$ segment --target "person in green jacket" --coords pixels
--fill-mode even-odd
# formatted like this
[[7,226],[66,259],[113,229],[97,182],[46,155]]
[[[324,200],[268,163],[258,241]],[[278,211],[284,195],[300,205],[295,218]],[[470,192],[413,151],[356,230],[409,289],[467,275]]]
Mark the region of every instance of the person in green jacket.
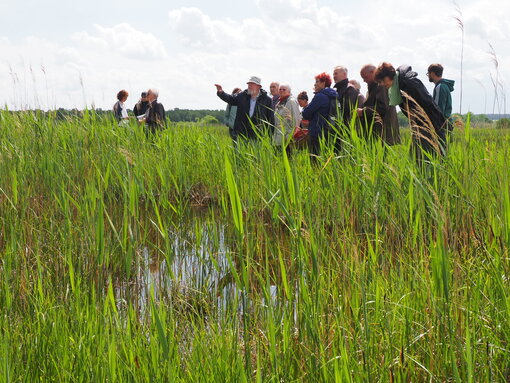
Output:
[[[232,136],[237,112],[237,106],[232,105],[228,104],[226,109],[224,118],[224,122],[228,127],[230,136]],[[241,89],[236,87],[232,90],[232,95],[236,95],[240,93],[242,91]]]
[[454,80],[442,79],[443,71],[443,66],[440,64],[431,64],[428,68],[427,76],[429,77],[429,81],[434,83],[435,85],[433,92],[433,98],[436,103],[439,107],[445,118],[449,121],[448,126],[449,130],[453,129],[453,125],[450,120],[452,112],[452,102],[451,93],[454,89]]

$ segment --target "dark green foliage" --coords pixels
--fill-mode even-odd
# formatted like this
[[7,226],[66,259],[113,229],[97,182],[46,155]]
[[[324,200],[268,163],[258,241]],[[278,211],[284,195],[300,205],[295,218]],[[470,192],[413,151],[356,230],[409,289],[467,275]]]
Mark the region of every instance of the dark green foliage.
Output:
[[510,119],[508,118],[502,118],[496,122],[496,128],[501,129],[509,129],[510,127]]

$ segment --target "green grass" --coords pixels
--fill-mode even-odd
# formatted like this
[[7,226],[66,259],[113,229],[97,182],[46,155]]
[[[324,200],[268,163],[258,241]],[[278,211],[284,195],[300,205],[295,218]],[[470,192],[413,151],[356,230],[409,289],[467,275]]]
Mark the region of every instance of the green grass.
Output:
[[404,145],[388,148],[369,146],[354,137],[340,158],[327,146],[317,164],[311,164],[305,151],[295,151],[289,159],[266,141],[232,148],[225,126],[174,126],[148,140],[139,127],[122,128],[87,111],[82,119],[57,120],[28,113],[13,114],[2,111],[0,119],[0,381],[67,381],[312,382],[507,381],[510,377],[510,171],[510,134],[501,129],[457,130],[447,157],[420,168],[409,155],[409,137],[405,134]]

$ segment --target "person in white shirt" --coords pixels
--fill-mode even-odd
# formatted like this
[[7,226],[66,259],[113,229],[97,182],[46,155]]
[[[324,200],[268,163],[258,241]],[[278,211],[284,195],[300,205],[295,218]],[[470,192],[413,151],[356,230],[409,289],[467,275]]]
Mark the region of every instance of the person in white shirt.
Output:
[[114,104],[113,109],[114,114],[119,124],[119,126],[122,125],[127,125],[129,122],[129,118],[127,110],[125,104],[129,95],[127,91],[126,90],[122,90],[118,92],[117,97],[118,101]]

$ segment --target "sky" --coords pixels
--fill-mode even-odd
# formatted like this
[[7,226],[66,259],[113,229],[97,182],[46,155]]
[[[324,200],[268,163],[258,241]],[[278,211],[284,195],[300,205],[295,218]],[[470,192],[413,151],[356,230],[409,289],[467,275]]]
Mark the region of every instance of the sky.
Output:
[[[312,94],[315,75],[324,72],[332,74],[334,66],[341,65],[349,69],[349,78],[361,81],[359,71],[363,64],[389,62],[396,66],[410,64],[431,92],[433,87],[425,75],[429,64],[439,62],[444,66],[444,77],[455,80],[455,90],[452,95],[454,112],[507,113],[506,93],[510,80],[510,2],[506,0],[411,1],[395,0],[215,0],[78,1],[72,0],[0,0],[0,104],[11,109],[40,108],[44,109],[93,107],[111,110],[119,90],[126,89],[130,94],[127,104],[131,109],[144,89],[157,88],[160,94],[159,100],[167,109],[223,109],[226,105],[216,95],[214,83],[221,84],[227,92],[236,87],[246,88],[246,81],[253,75],[261,77],[264,90],[273,80],[290,85],[295,96],[303,89]],[[461,18],[465,40],[462,45],[462,29],[457,21]],[[366,92],[366,84],[362,84],[362,93]]]

